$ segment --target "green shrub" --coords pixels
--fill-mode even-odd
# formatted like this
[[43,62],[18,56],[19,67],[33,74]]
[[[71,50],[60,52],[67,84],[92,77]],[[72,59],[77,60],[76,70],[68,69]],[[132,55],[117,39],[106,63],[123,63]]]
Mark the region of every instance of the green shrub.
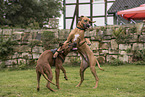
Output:
[[101,31],[105,32],[107,29],[107,27],[101,26],[100,29]]
[[113,35],[117,38],[121,35],[122,35],[124,30],[123,29],[122,27],[121,27],[117,29],[113,29]]
[[110,63],[111,64],[109,65],[116,66],[124,65],[124,62],[118,59],[115,59],[111,61]]
[[68,63],[72,66],[79,66],[81,63],[81,61],[79,57],[74,57],[70,59],[70,63]]
[[126,33],[126,28],[124,27],[120,27],[117,29],[114,28],[113,31],[113,35],[116,39],[116,41],[118,44],[123,43],[128,43],[132,38],[133,40],[133,36],[131,36],[131,35]]
[[0,65],[0,70],[4,68],[6,68],[5,62],[2,62]]
[[24,70],[28,67],[27,66],[26,64],[23,64],[19,65],[18,69],[23,70]]
[[145,65],[145,61],[138,61],[136,62],[132,63],[135,65]]
[[136,33],[137,32],[137,28],[134,26],[129,28],[129,33]]
[[40,27],[39,28],[39,23],[35,21],[35,19],[30,18],[30,20],[28,22],[28,27],[30,28],[39,29]]
[[132,57],[134,62],[139,61],[145,61],[145,49],[141,50],[136,49],[136,50],[131,51],[133,52],[133,57]]
[[133,52],[132,51],[131,48],[127,48],[126,52],[129,53]]
[[7,39],[9,40],[3,40],[0,44],[0,60],[6,60],[8,57],[9,56],[14,54],[15,53],[14,49],[15,45],[19,44],[16,42],[18,41],[11,40],[11,38]]
[[18,64],[18,68],[16,69],[23,70],[30,68],[34,68],[36,65],[36,60],[32,59],[27,61],[29,62],[28,63],[26,62],[20,61],[20,64]]
[[41,34],[42,36],[41,41],[42,39],[42,44],[45,50],[46,49],[47,50],[48,49],[52,49],[56,47],[55,44],[57,43],[58,45],[58,38],[56,38],[54,32],[50,31],[45,31]]

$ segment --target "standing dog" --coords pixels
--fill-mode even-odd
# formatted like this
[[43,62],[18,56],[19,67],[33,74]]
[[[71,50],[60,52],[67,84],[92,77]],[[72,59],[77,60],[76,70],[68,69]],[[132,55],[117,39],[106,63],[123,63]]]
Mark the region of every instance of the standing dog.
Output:
[[[97,77],[95,66],[97,62],[99,69],[104,70],[100,67],[99,63],[94,55],[92,51],[87,44],[87,43],[90,44],[92,43],[87,39],[84,38],[84,36],[85,30],[89,28],[90,27],[90,23],[95,23],[93,22],[88,18],[83,16],[81,16],[79,20],[79,23],[78,23],[76,28],[70,32],[70,33],[67,39],[64,43],[70,42],[74,43],[74,42],[78,43],[77,45],[78,51],[82,58],[81,64],[80,67],[80,74],[81,80],[80,82],[76,87],[82,86],[81,85],[84,79],[84,72],[89,66],[90,68],[90,69],[94,77],[95,77],[96,83],[94,88],[97,88],[99,79],[98,80],[98,75]],[[59,53],[55,53],[53,57],[56,57],[58,54]]]
[[[56,79],[56,85],[59,90],[59,79],[60,69],[62,70],[64,74],[64,78],[67,80],[66,72],[62,65],[63,61],[64,63],[65,58],[70,51],[74,49],[73,47],[77,46],[76,45],[76,43],[66,43],[64,44],[60,44],[60,50],[58,51],[58,55],[54,60],[53,55],[53,54],[56,50],[57,52],[57,49],[53,50],[47,50],[42,53],[39,58],[37,62],[36,68],[37,78],[37,83],[38,81],[37,87],[37,91],[39,91],[40,85],[39,87],[40,81],[41,73],[47,81],[48,81],[46,85],[46,86],[49,90],[54,91],[50,86],[50,82],[51,83],[55,85],[52,81],[53,76],[51,68],[51,66],[55,66],[56,67],[55,71]],[[45,75],[46,73],[47,77]]]

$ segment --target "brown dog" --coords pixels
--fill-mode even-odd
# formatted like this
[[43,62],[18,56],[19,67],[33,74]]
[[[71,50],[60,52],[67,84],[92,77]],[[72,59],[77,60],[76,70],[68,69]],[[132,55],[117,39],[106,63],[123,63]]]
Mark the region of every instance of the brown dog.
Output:
[[[80,74],[81,80],[80,82],[76,87],[82,86],[81,85],[84,79],[84,72],[89,66],[92,73],[95,78],[96,82],[96,84],[94,88],[97,88],[99,79],[98,78],[97,76],[95,66],[97,62],[99,69],[104,70],[100,67],[99,63],[94,55],[92,51],[87,44],[87,43],[90,44],[92,43],[87,39],[84,38],[84,36],[85,30],[89,28],[90,27],[90,23],[94,23],[88,18],[83,16],[81,16],[79,20],[79,23],[78,23],[76,28],[70,32],[70,33],[67,39],[64,43],[70,42],[74,43],[74,42],[78,43],[77,45],[78,51],[82,58],[81,64],[80,67]],[[59,53],[55,53],[53,57],[56,57],[58,54]]]
[[[54,60],[53,56],[54,50],[47,50],[42,53],[39,58],[37,62],[36,70],[37,76],[37,83],[38,81],[37,87],[37,91],[39,91],[40,85],[39,87],[40,81],[41,73],[48,82],[46,85],[46,86],[49,90],[54,91],[50,86],[50,82],[51,83],[55,85],[52,81],[53,76],[51,68],[51,66],[55,66],[56,67],[55,71],[56,75],[56,85],[59,90],[59,79],[60,69],[62,70],[64,74],[64,78],[67,80],[66,72],[62,65],[63,61],[64,63],[65,58],[69,52],[73,50],[76,45],[76,43],[67,43],[63,44],[60,44],[60,49],[58,53],[58,55]],[[45,75],[46,73],[47,77]],[[55,51],[57,51],[56,49]]]

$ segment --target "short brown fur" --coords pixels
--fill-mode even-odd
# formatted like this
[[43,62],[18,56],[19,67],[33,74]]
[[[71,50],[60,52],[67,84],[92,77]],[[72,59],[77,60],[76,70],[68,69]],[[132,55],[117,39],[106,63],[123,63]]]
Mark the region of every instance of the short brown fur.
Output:
[[[64,43],[71,42],[73,43],[74,42],[78,43],[77,47],[78,49],[79,54],[81,55],[82,59],[80,67],[80,74],[81,80],[80,82],[76,87],[82,86],[81,85],[84,80],[84,72],[89,66],[90,68],[90,69],[95,79],[96,83],[94,88],[97,88],[99,79],[96,73],[96,71],[95,66],[97,62],[99,69],[103,70],[100,66],[98,60],[97,60],[89,46],[86,44],[91,44],[91,42],[86,38],[84,38],[85,30],[89,28],[90,27],[90,23],[95,23],[93,22],[88,18],[83,16],[81,16],[78,23],[76,28],[71,31],[67,39]],[[53,57],[56,57],[58,54],[59,53],[55,53]]]
[[[37,86],[37,90],[38,92],[40,87],[39,83],[40,85],[40,81],[41,73],[44,77],[47,81],[48,81],[46,85],[47,88],[52,91],[56,91],[54,90],[50,87],[50,83],[51,83],[55,85],[52,81],[53,77],[52,70],[51,71],[51,66],[55,65],[56,69],[55,70],[56,81],[56,85],[58,89],[60,88],[59,85],[59,79],[60,69],[62,70],[64,74],[64,78],[67,80],[66,72],[62,65],[63,61],[67,55],[72,49],[75,45],[74,43],[67,43],[62,45],[61,45],[60,49],[58,53],[59,53],[58,58],[57,56],[54,60],[53,56],[53,52],[51,50],[47,50],[42,53],[39,58],[37,62],[36,68],[37,78],[37,82],[38,82]],[[46,73],[47,77],[45,75]]]

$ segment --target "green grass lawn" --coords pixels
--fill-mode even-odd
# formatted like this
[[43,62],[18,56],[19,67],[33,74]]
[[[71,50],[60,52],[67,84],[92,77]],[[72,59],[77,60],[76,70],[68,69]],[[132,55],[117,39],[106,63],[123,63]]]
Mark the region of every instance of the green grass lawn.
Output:
[[[93,89],[95,82],[93,75],[91,73],[89,68],[86,70],[85,75],[85,79],[81,87],[75,87],[79,82],[80,81],[79,72],[79,67],[65,67],[66,71],[67,71],[68,81],[67,81],[63,78],[63,74],[61,71],[60,80],[60,90],[58,90],[55,86],[51,85],[53,89],[57,90],[56,92],[52,92],[48,90],[45,86],[46,85],[46,81],[43,77],[42,75],[40,85],[40,91],[38,92],[36,91],[37,83],[35,69],[28,70],[10,71],[0,71],[0,97],[15,97],[19,96],[24,97],[145,97],[145,66],[137,65],[131,65],[113,66],[105,65],[101,67],[106,70],[104,71],[99,70],[96,66],[97,73],[99,77],[99,85],[97,89]],[[53,82],[55,82],[55,78],[54,76]],[[53,71],[54,73],[54,69],[53,67]]]

